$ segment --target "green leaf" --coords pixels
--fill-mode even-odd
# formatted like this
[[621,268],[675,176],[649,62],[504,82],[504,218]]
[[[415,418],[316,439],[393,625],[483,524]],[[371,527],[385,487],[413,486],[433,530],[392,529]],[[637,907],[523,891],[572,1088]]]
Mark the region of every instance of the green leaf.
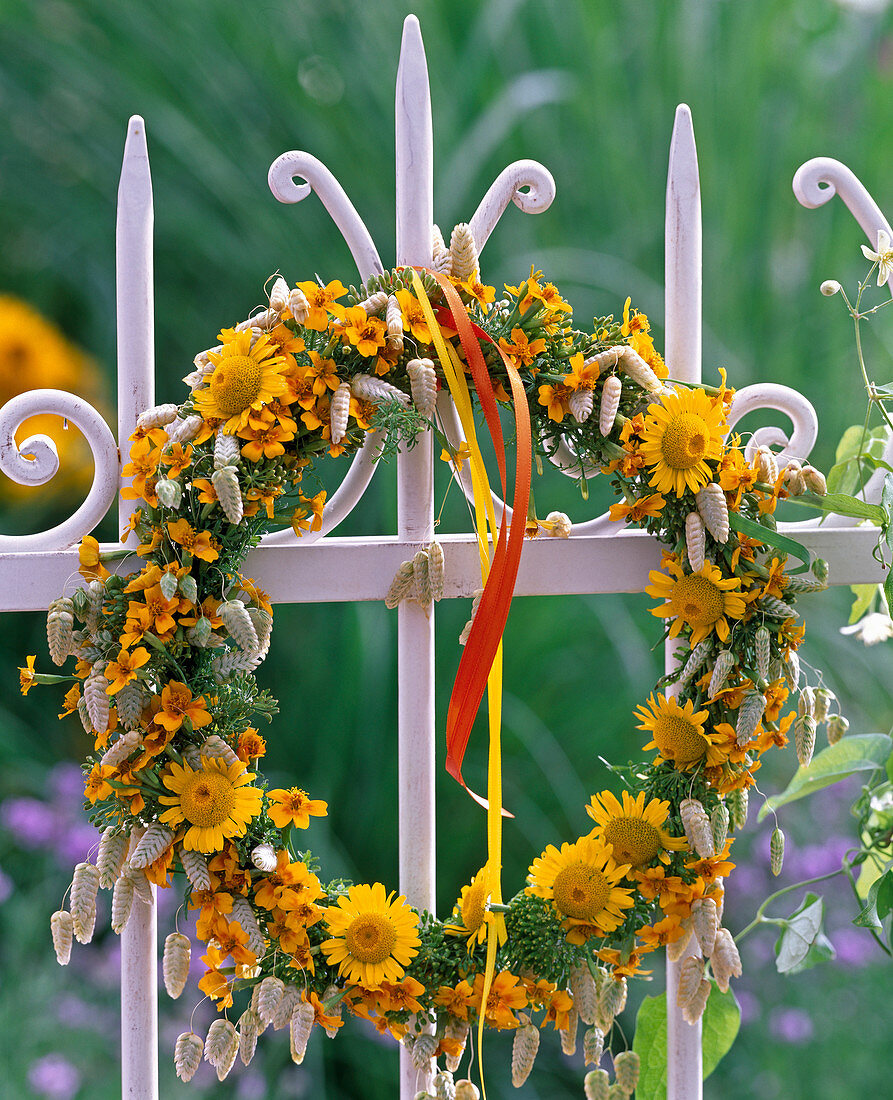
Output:
[[654,997],[645,997],[637,1013],[633,1049],[640,1059],[640,1074],[636,1092],[638,1100],[666,1100],[667,1092],[667,1009],[666,992]]
[[817,965],[833,960],[836,956],[836,951],[832,944],[823,933],[819,932],[802,960],[785,973],[791,975],[800,973]]
[[871,465],[882,459],[886,428],[877,428],[865,433],[863,425],[857,424],[846,429],[837,447],[835,464],[828,473],[827,483],[830,493],[852,494],[860,487],[860,463],[864,461]]
[[822,509],[825,514],[832,513],[858,519],[867,519],[879,526],[886,524],[888,514],[885,508],[877,504],[872,504],[853,496],[847,494],[830,492],[821,498]]
[[[637,1014],[633,1049],[639,1056],[641,1064],[639,1081],[636,1091],[637,1100],[667,1100],[667,1010],[666,992],[654,997],[645,997]],[[713,984],[702,1020],[702,1078],[709,1076],[732,1046],[740,1028],[740,1008],[732,991],[722,992]]]
[[711,1074],[733,1044],[740,1028],[741,1012],[737,1001],[731,989],[724,993],[713,983],[702,1021],[702,1074],[705,1079]]
[[824,912],[824,903],[823,899],[809,892],[801,905],[783,924],[783,930],[775,946],[776,958],[776,966],[779,973],[792,973],[804,968],[801,964],[805,962],[812,946],[816,941],[821,931]]
[[851,625],[857,622],[869,609],[876,595],[878,588],[877,584],[860,584],[849,586],[854,596],[854,601],[851,608],[848,622]]
[[893,869],[888,868],[884,873],[873,882],[868,892],[865,905],[863,909],[853,922],[857,926],[881,930],[883,926],[883,920],[893,909]]
[[760,809],[757,820],[762,821],[767,814],[781,806],[800,799],[849,776],[858,771],[872,771],[885,765],[893,744],[889,736],[880,733],[857,735],[846,737],[833,746],[829,746],[816,755],[808,766],[798,768],[785,791],[768,799]]
[[798,559],[803,563],[803,567],[795,570],[789,570],[788,573],[798,573],[808,569],[811,563],[811,557],[809,551],[798,542],[776,531],[771,530],[752,520],[731,511],[729,518],[731,528],[749,537],[757,539],[765,544],[770,546]]

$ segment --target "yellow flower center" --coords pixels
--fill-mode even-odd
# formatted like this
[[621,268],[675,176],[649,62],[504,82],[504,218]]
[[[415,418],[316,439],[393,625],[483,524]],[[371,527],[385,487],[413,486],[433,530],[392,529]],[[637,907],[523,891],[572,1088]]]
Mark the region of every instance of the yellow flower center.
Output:
[[236,415],[252,405],[257,399],[261,391],[263,373],[261,364],[249,356],[235,355],[222,360],[216,368],[210,379],[210,389],[218,409],[227,416]]
[[553,887],[553,898],[558,909],[567,916],[583,920],[595,918],[603,909],[610,896],[611,887],[604,875],[591,865],[581,862],[575,862],[564,868],[556,875]]
[[191,776],[186,782],[180,794],[180,804],[183,814],[190,823],[202,827],[218,827],[228,820],[235,805],[235,789],[227,776],[218,772],[201,771]]
[[461,903],[461,916],[464,927],[471,933],[477,931],[481,926],[485,918],[486,912],[485,906],[486,898],[486,882],[482,880],[474,883],[467,891]]
[[384,962],[390,955],[397,941],[397,934],[393,924],[388,917],[380,913],[364,913],[354,918],[344,933],[346,945],[352,957],[360,962],[375,964]]
[[663,757],[684,765],[698,761],[704,754],[708,745],[707,740],[692,723],[675,715],[665,715],[658,718],[653,729],[653,738]]
[[605,840],[613,846],[613,858],[620,864],[628,863],[635,867],[639,867],[651,862],[658,854],[662,848],[659,830],[653,825],[639,817],[615,817],[606,827],[604,836]]
[[661,440],[661,452],[665,463],[670,469],[684,470],[693,467],[705,458],[710,437],[708,425],[700,416],[690,412],[676,414],[666,427]]
[[678,579],[673,592],[673,600],[679,609],[679,616],[692,626],[701,626],[712,625],[720,619],[724,612],[724,598],[723,591],[705,577],[697,574],[691,574]]

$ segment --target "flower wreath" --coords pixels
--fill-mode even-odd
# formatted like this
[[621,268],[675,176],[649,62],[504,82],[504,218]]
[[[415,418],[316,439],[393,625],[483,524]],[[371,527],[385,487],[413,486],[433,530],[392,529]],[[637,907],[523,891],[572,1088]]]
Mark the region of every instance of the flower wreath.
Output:
[[[290,1028],[292,1058],[299,1063],[316,1026],[334,1036],[346,1013],[364,1017],[409,1047],[420,1072],[435,1073],[436,1095],[449,1095],[470,1026],[515,1030],[513,1080],[522,1084],[534,1060],[541,1028],[551,1024],[571,1054],[583,1020],[586,1063],[597,1067],[630,978],[659,945],[679,960],[697,938],[680,975],[680,1002],[690,1022],[702,1014],[712,986],[705,963],[721,991],[742,970],[734,941],[721,924],[724,879],[731,873],[729,827],[741,828],[762,753],[786,745],[792,725],[801,764],[812,756],[817,721],[827,720],[833,741],[844,721],[828,714],[830,693],[801,685],[797,594],[827,587],[825,563],[788,573],[788,556],[806,551],[775,531],[775,504],[789,493],[825,492],[820,473],[759,448],[748,458],[737,435],[726,439],[731,389],[668,383],[645,316],[625,305],[622,322],[598,318],[591,333],[574,329],[569,303],[536,271],[497,301],[495,288],[481,283],[471,231],[459,225],[448,248],[436,234],[432,272],[397,269],[349,290],[339,282],[273,283],[268,308],[220,334],[219,345],[196,356],[186,401],[144,411],[132,438],[124,496],[139,502],[128,524],[144,565],[125,576],[108,572],[97,542],[85,536],[78,550],[86,585],[49,607],[47,642],[54,663],[77,659],[73,678],[36,673],[32,656],[20,675],[25,693],[36,682],[72,681],[63,713],[77,713],[94,744],[85,766],[87,807],[102,836],[95,860],[76,867],[69,905],[50,921],[58,960],[67,964],[73,938],[91,940],[98,887],[113,889],[111,927],[121,933],[136,895],[151,900],[150,883],[165,889],[181,871],[207,970],[198,985],[222,1011],[205,1040],[189,1031],[176,1041],[176,1072],[189,1081],[204,1055],[223,1079],[239,1054],[247,1064],[265,1027]],[[656,756],[629,769],[621,799],[603,790],[585,808],[594,826],[574,841],[550,846],[531,863],[526,886],[505,904],[494,903],[494,868],[486,864],[463,889],[448,920],[418,912],[380,883],[329,882],[295,839],[328,805],[299,788],[269,790],[257,767],[266,743],[251,722],[276,710],[253,676],[269,648],[273,617],[269,599],[240,569],[248,551],[266,530],[290,523],[297,534],[321,528],[325,491],[305,491],[318,458],[355,452],[374,428],[391,452],[433,424],[435,393],[450,380],[434,346],[465,376],[481,355],[497,402],[523,395],[537,456],[549,457],[564,440],[585,470],[608,471],[618,497],[610,517],[644,528],[668,548],[648,587],[681,660],[635,713]],[[422,569],[401,567],[387,600],[438,598],[443,558],[432,543]],[[164,980],[170,995],[181,995],[189,967],[190,940],[176,931],[164,944]],[[638,1058],[628,1052],[613,1059],[618,1088],[631,1092]],[[571,521],[555,512],[546,521],[527,520],[528,531],[567,537]],[[469,449],[444,442],[443,458],[459,471]],[[587,1095],[600,1095],[608,1075],[598,1067],[587,1074]],[[782,835],[775,830],[772,863],[780,870]],[[227,1011],[247,996],[235,1026]],[[798,711],[782,712],[798,690]],[[476,1095],[467,1080],[454,1095]]]

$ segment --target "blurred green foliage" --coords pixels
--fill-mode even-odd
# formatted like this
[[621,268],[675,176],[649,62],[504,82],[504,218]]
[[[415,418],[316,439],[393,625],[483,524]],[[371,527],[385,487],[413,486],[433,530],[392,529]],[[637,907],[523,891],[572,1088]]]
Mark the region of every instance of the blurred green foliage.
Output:
[[[789,189],[794,169],[810,156],[831,155],[849,164],[888,209],[893,16],[887,8],[866,14],[831,0],[662,0],[421,0],[417,4],[429,60],[435,131],[435,216],[443,228],[468,219],[495,175],[514,158],[539,158],[555,174],[559,197],[541,218],[506,212],[483,257],[488,282],[515,281],[534,263],[563,288],[580,319],[620,310],[627,293],[654,321],[661,345],[665,163],[675,105],[689,102],[695,119],[704,203],[704,374],[726,366],[736,387],[767,379],[795,386],[814,402],[823,420],[815,464],[830,466],[837,438],[863,412],[849,327],[838,303],[817,294],[822,278],[852,284],[863,270],[859,230],[839,201],[814,213],[799,208]],[[265,187],[267,166],[286,148],[304,148],[328,164],[366,221],[386,264],[393,255],[393,91],[404,6],[350,0],[178,1],[0,0],[0,289],[31,300],[114,373],[114,200],[128,114],[146,118],[156,201],[157,394],[173,401],[194,354],[257,302],[267,274],[352,279],[350,255],[315,196],[294,209],[278,205]],[[505,888],[520,887],[528,862],[546,843],[572,839],[587,825],[581,806],[611,780],[597,757],[623,761],[641,754],[630,714],[657,676],[660,628],[642,596],[517,600],[506,637],[505,800],[517,817],[506,825]],[[260,676],[283,703],[270,735],[266,771],[272,783],[297,781],[330,803],[331,817],[314,824],[308,842],[334,873],[396,883],[396,720],[395,617],[379,605],[280,607],[273,650]],[[760,1004],[708,1086],[708,1095],[835,1099],[887,1089],[885,1029],[863,1025],[889,1009],[889,971],[826,967],[783,983],[750,951],[751,994]],[[12,851],[4,838],[0,858],[17,891],[0,910],[5,991],[0,1014],[5,1042],[18,1053],[0,1096],[28,1096],[27,1065],[45,1052],[63,1048],[89,1081],[79,1095],[103,1100],[116,1094],[113,992],[88,991],[106,1021],[104,1044],[75,1027],[49,1027],[54,1006],[88,979],[54,969],[46,926],[67,882],[56,864]],[[810,614],[809,660],[825,669],[855,732],[887,731],[893,721],[888,651],[859,649],[836,632],[846,618],[846,593],[836,592]],[[44,691],[19,699],[9,670],[0,715],[0,795],[44,793],[48,767],[83,755],[83,736],[76,721],[55,722],[56,702]],[[288,1069],[286,1044],[266,1041],[267,1096],[392,1097],[394,1053],[357,1026],[353,1035],[312,1054],[303,1076]],[[438,777],[439,906],[445,911],[484,858],[484,816],[444,774]],[[443,723],[466,606],[438,607],[438,720]],[[524,1095],[579,1096],[582,1067],[560,1058],[551,1041]],[[0,644],[6,670],[45,650],[41,617],[7,616]],[[394,529],[392,466],[342,529],[346,534]],[[539,512],[562,507],[576,520],[595,514],[601,493],[583,506],[571,484],[554,474],[535,486]],[[776,1002],[808,1009],[814,1030],[799,1046],[774,1033],[770,1008]],[[889,373],[893,333],[886,318],[869,328],[865,349],[877,379]],[[508,1037],[494,1036],[485,1050],[492,1096],[508,1095]],[[790,752],[760,773],[764,791],[782,790],[795,765]],[[469,751],[468,782],[484,786],[483,729]],[[447,530],[468,526],[455,491],[444,514]],[[785,817],[792,843],[809,840],[809,818]],[[753,908],[730,897],[732,930],[747,923]],[[195,1095],[165,1070],[164,1096]],[[236,1076],[218,1095],[253,1096]]]

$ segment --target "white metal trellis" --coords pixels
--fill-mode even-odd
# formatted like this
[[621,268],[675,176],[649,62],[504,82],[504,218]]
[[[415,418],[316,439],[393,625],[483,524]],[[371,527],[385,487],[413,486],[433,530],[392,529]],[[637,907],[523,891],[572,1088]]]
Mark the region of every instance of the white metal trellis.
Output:
[[[426,439],[398,459],[398,529],[396,535],[344,539],[330,534],[360,499],[374,472],[376,440],[370,437],[327,507],[322,530],[297,542],[290,531],[266,537],[245,566],[276,602],[338,602],[382,599],[399,563],[433,536],[432,440]],[[54,444],[45,436],[32,436],[17,447],[13,436],[22,422],[36,413],[54,413],[73,421],[86,436],[94,456],[95,474],[87,499],[67,521],[41,534],[0,538],[0,610],[43,610],[77,574],[76,544],[108,512],[121,481],[121,457],[105,420],[81,398],[57,390],[35,390],[10,400],[0,411],[0,469],[19,484],[45,484],[59,469]],[[399,609],[399,780],[400,888],[415,906],[434,909],[434,620],[411,603]],[[117,232],[118,439],[127,440],[141,410],[154,404],[152,192],[143,119],[134,115],[128,127],[119,192]],[[690,111],[683,105],[677,110],[670,151],[666,214],[666,359],[673,377],[697,382],[701,368],[701,229],[698,166]],[[661,548],[644,533],[620,529],[603,515],[576,525],[569,541],[539,540],[525,545],[516,587],[518,596],[641,591]],[[433,215],[433,144],[427,67],[418,21],[412,15],[405,21],[396,95],[397,263],[429,264]],[[137,901],[122,942],[122,1094],[131,1100],[156,1100],[158,1094],[155,906]],[[363,277],[383,269],[373,241],[342,188],[323,164],[307,153],[290,152],[277,159],[269,173],[270,190],[283,202],[298,202],[315,190],[341,231]],[[788,526],[813,553],[829,561],[833,584],[878,582],[883,576],[871,553],[876,534],[835,517],[819,526],[814,522]],[[729,417],[732,424],[755,408],[774,408],[789,417],[793,430],[759,429],[753,440],[786,447],[792,456],[805,457],[815,441],[818,421],[809,403],[788,387],[767,382],[738,391]],[[555,189],[548,171],[533,161],[518,161],[505,169],[491,186],[470,222],[481,249],[510,201],[531,214],[548,208]],[[875,245],[878,230],[891,228],[858,179],[838,161],[816,159],[802,166],[794,180],[795,193],[804,206],[820,206],[838,192]],[[697,1100],[701,1095],[700,1027],[686,1024],[675,1006],[676,964],[668,964],[668,1100]],[[442,536],[446,560],[445,597],[469,597],[479,582],[477,545],[472,535]],[[420,1087],[419,1076],[404,1057],[401,1064],[401,1099],[409,1100]],[[447,398],[438,403],[448,432],[457,424]],[[556,465],[571,467],[574,456],[566,449],[555,454]],[[122,500],[118,514],[123,526],[131,506]],[[874,478],[867,492],[880,491]]]

